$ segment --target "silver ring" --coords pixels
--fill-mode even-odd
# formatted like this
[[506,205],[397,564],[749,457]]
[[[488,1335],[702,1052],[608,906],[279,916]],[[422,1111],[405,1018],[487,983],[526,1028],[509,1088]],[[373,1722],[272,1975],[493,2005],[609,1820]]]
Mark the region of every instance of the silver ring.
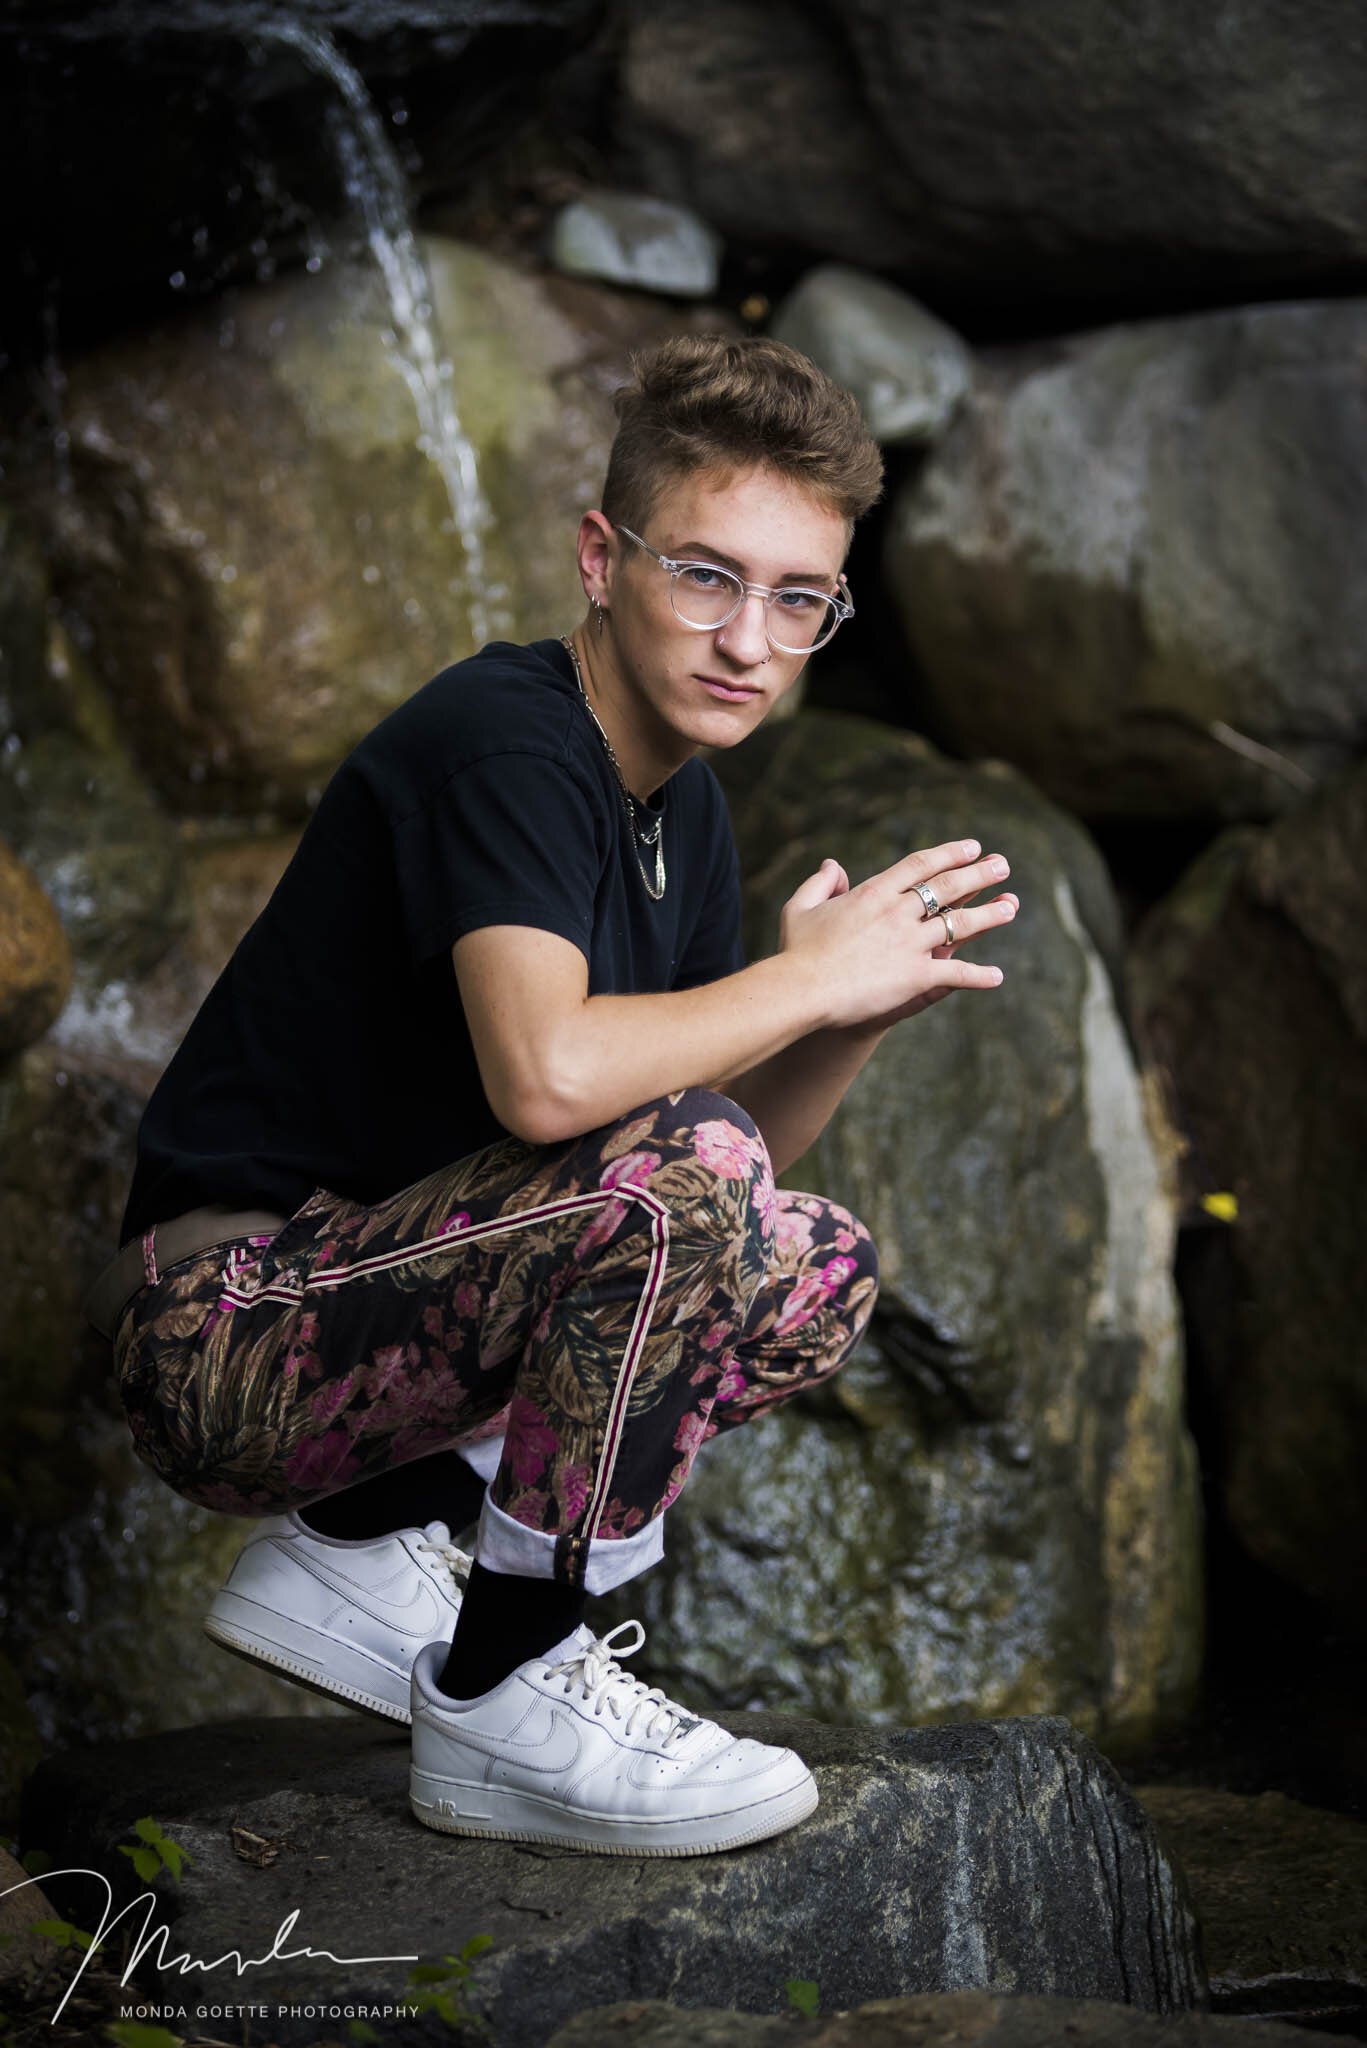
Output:
[[915,890],[921,897],[925,906],[925,917],[941,914],[941,908],[931,888],[928,883],[919,882],[913,885]]
[[949,910],[942,910],[938,913],[941,917],[945,927],[945,943],[951,945],[955,943],[955,934]]

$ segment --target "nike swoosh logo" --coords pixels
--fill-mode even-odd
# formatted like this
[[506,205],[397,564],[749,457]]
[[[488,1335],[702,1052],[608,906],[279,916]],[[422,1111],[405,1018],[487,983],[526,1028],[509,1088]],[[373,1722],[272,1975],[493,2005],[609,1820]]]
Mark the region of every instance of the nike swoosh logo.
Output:
[[579,1761],[583,1746],[581,1735],[569,1717],[551,1707],[549,1711],[549,1725],[542,1723],[543,1733],[512,1737],[506,1735],[495,1738],[477,1728],[460,1726],[458,1740],[507,1762],[511,1751],[525,1752],[514,1759],[518,1768],[553,1778],[571,1772]]
[[321,1570],[316,1560],[295,1557],[295,1562],[303,1565],[318,1582],[372,1618],[400,1633],[413,1635],[425,1641],[445,1627],[446,1617],[431,1586],[420,1579],[404,1602],[387,1601],[372,1591],[362,1589],[343,1577]]

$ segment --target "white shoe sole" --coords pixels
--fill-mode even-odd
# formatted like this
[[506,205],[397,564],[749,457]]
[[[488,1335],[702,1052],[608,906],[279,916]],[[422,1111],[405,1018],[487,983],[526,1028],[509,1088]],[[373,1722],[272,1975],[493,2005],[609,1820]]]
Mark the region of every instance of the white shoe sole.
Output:
[[807,1817],[818,1805],[818,1789],[810,1775],[802,1782],[733,1816],[704,1816],[689,1821],[622,1819],[576,1813],[559,1802],[509,1788],[465,1785],[414,1769],[410,1773],[410,1807],[415,1817],[430,1828],[456,1835],[514,1841],[533,1841],[632,1857],[676,1857],[728,1850],[786,1831]]
[[352,1646],[341,1643],[243,1596],[222,1590],[202,1623],[206,1635],[221,1647],[303,1687],[393,1722],[411,1725],[411,1694],[409,1677]]

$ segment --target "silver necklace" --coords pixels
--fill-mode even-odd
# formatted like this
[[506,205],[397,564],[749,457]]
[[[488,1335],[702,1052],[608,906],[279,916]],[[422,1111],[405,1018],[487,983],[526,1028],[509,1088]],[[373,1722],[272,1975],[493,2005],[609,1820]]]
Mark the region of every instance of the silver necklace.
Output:
[[[589,700],[576,648],[569,635],[562,635],[561,640],[571,657],[582,700],[599,733],[615,774],[633,837],[633,850],[643,883],[652,900],[660,900],[666,890],[666,874],[662,840],[663,810],[649,831],[643,829],[638,820],[635,802],[607,734]],[[647,848],[653,848],[655,857],[653,882],[646,870],[636,843],[638,838]]]

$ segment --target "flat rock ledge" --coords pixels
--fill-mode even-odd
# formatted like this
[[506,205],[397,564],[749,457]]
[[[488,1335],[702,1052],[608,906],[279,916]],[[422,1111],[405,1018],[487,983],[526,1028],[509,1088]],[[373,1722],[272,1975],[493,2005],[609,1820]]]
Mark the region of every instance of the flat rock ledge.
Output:
[[774,2017],[713,2009],[687,2009],[659,2002],[621,2003],[581,2014],[554,2035],[546,2048],[970,2048],[1128,2048],[1305,2048],[1307,2034],[1300,2027],[1246,2017],[1214,2017],[1200,2012],[1161,2017],[1111,2002],[980,1990],[925,1994],[870,2002],[854,2010],[819,2018]]
[[[106,1894],[94,1871],[108,1877],[116,1909],[139,1892],[121,1844],[146,1814],[190,1855],[178,1884],[160,1874],[151,1926],[170,1926],[160,1969],[153,1949],[129,1981],[148,2002],[190,2007],[210,1999],[272,2006],[268,2038],[290,2048],[320,2040],[318,2007],[401,2004],[415,1963],[457,1953],[474,1935],[492,1937],[461,1993],[466,2010],[486,2021],[486,2048],[538,2048],[576,2015],[623,1998],[782,2016],[788,1979],[814,1980],[826,2013],[915,1994],[985,1990],[1108,2002],[1165,2016],[1207,2008],[1208,1991],[1190,1897],[1146,1813],[1105,1757],[1062,1716],[1034,1716],[915,1729],[845,1728],[760,1713],[725,1716],[729,1727],[795,1748],[817,1775],[822,1804],[799,1829],[732,1853],[684,1859],[617,1857],[442,1836],[418,1823],[407,1808],[408,1731],[357,1717],[232,1719],[47,1758],[25,1785],[20,1849],[47,1852],[46,1893],[79,1927],[97,1930]],[[454,2041],[438,2014],[381,2022],[383,2040]],[[985,2033],[1006,2043],[1044,2036]],[[147,1904],[129,1919],[141,1938]]]

